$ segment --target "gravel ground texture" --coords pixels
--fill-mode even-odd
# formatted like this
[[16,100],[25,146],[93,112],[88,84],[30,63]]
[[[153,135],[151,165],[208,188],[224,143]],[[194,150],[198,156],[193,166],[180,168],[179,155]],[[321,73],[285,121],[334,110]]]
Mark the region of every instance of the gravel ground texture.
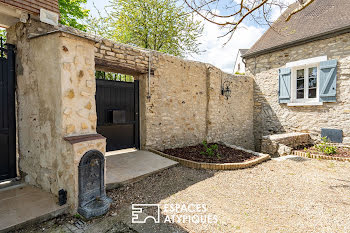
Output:
[[[350,232],[350,223],[349,219],[350,207],[350,163],[346,162],[331,161],[299,158],[300,159],[272,160],[248,169],[228,171],[213,171],[192,169],[179,165],[146,178],[136,183],[127,185],[121,188],[107,192],[114,201],[108,217],[122,215],[121,211],[130,208],[131,204],[142,203],[161,204],[162,214],[161,219],[164,219],[164,204],[205,204],[207,208],[205,215],[216,215],[218,223],[206,224],[200,224],[179,222],[175,224],[165,223],[172,226],[171,232],[296,232]],[[104,232],[120,232],[112,229]],[[134,232],[143,232],[138,230]]]

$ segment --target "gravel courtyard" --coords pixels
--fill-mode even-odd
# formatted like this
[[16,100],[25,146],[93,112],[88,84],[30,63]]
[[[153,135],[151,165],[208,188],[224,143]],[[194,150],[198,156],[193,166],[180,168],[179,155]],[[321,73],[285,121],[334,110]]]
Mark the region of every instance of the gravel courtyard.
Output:
[[[299,160],[269,161],[249,169],[229,171],[210,171],[189,169],[180,165],[146,178],[139,182],[108,192],[109,196],[114,200],[109,216],[86,223],[86,232],[192,232],[346,232],[350,232],[349,214],[350,210],[350,163],[345,162],[327,161],[300,158]],[[149,223],[145,224],[131,224],[131,205],[136,203],[185,204],[206,204],[208,210],[206,214],[210,213],[217,216],[219,222],[215,224],[196,224],[192,223],[162,224]],[[47,232],[58,231],[69,220],[64,220],[57,224],[44,223],[38,228],[26,229],[34,231],[39,229]]]

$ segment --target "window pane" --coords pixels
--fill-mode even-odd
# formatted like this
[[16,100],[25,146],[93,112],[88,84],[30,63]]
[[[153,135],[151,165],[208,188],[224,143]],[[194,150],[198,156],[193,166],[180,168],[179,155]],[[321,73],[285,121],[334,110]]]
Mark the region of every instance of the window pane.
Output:
[[304,90],[297,90],[297,99],[303,99],[304,97]]
[[309,85],[308,83],[309,91],[308,98],[316,98],[317,79],[317,67],[311,67],[313,68],[309,68],[309,75],[308,79]]
[[309,89],[309,98],[316,98],[316,89]]
[[297,85],[296,83],[297,91],[297,99],[303,99],[304,97],[304,69],[300,69],[302,70],[297,70]]
[[302,70],[297,70],[297,79],[304,79],[304,69],[300,69]]
[[298,90],[303,89],[304,89],[304,79],[300,80],[297,80],[297,88]]
[[317,86],[317,79],[315,78],[309,78],[309,88],[316,88]]

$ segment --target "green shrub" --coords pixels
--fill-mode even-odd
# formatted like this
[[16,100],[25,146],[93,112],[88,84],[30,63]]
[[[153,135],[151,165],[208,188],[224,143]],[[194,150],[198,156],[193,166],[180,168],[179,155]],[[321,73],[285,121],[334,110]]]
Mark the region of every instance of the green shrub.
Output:
[[218,145],[216,144],[214,144],[210,146],[208,146],[207,141],[204,140],[202,143],[204,147],[204,151],[200,152],[201,155],[204,155],[209,157],[213,157],[215,156],[220,159],[221,158],[219,153],[218,152]]
[[328,155],[335,154],[337,153],[337,149],[336,146],[331,145],[329,142],[328,138],[327,137],[323,137],[321,138],[322,142],[316,145],[315,144],[315,148],[321,152],[322,152]]

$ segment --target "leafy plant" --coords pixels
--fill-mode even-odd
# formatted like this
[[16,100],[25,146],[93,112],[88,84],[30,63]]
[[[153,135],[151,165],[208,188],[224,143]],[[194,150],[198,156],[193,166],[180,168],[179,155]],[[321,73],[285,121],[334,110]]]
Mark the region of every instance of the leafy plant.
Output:
[[311,156],[310,152],[307,152],[306,155],[306,157],[311,158]]
[[59,3],[60,17],[60,22],[61,24],[73,27],[83,31],[86,31],[87,27],[88,26],[80,22],[89,16],[89,10],[85,9],[82,5],[87,3],[87,0],[59,0],[58,3]]
[[195,18],[193,14],[175,0],[110,0],[110,6],[106,6],[106,18],[99,14],[99,17],[90,17],[88,21],[88,31],[94,34],[98,34],[108,39],[123,43],[135,45],[143,48],[150,49],[171,54],[177,56],[184,56],[188,54],[200,53],[199,44],[198,40],[201,36],[203,31],[203,26],[201,22]]
[[322,142],[316,145],[315,144],[315,148],[321,152],[322,152],[328,155],[335,154],[337,153],[337,149],[336,146],[331,145],[329,142],[328,138],[327,137],[323,137],[321,138]]
[[220,159],[221,157],[218,151],[218,146],[219,145],[215,144],[209,146],[207,142],[207,141],[204,140],[202,143],[204,147],[204,151],[203,151],[199,154],[204,155],[209,157],[213,157],[215,156]]
[[1,29],[0,27],[0,36],[3,40],[3,44],[7,43],[6,42],[6,30],[5,29]]

